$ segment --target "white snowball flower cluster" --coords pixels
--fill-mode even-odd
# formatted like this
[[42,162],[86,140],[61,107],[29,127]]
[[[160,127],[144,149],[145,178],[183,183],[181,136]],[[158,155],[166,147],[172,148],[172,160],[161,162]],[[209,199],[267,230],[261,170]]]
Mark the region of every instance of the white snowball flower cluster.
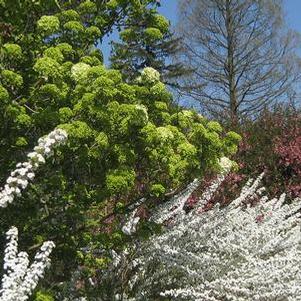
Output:
[[219,162],[219,163],[222,173],[227,173],[225,174],[229,173],[233,165],[233,160],[232,162],[229,158],[225,157],[222,157]]
[[158,83],[160,80],[160,73],[158,71],[151,67],[147,67],[142,70],[140,79],[143,83],[152,85]]
[[80,62],[72,66],[71,71],[71,75],[73,79],[77,82],[79,82],[84,79],[86,78],[88,73],[91,68],[91,66],[85,63]]
[[19,163],[15,166],[17,167],[10,175],[7,179],[3,189],[0,192],[0,207],[6,207],[8,204],[13,202],[16,196],[20,196],[22,191],[27,187],[29,183],[35,176],[35,171],[41,164],[45,163],[45,159],[53,154],[53,149],[57,146],[65,142],[67,138],[67,134],[64,130],[56,129],[50,133],[46,136],[39,139],[38,144],[34,149],[35,150],[27,155],[28,159],[28,162]]
[[[131,301],[148,300],[175,300],[218,301],[224,300],[243,301],[283,301],[296,301],[301,300],[301,264],[300,199],[290,203],[285,201],[285,195],[269,200],[264,194],[264,190],[260,185],[263,173],[255,180],[249,180],[238,197],[228,206],[222,209],[217,204],[212,210],[204,211],[199,210],[212,195],[222,181],[225,175],[220,175],[217,179],[201,197],[198,207],[186,214],[177,214],[177,220],[166,228],[162,234],[153,237],[148,242],[133,246],[128,260],[120,260],[120,271],[114,281],[118,282],[121,275],[128,277],[122,280],[123,285],[121,290],[111,293],[121,295],[123,300]],[[169,218],[171,213],[167,208],[172,208],[168,205],[160,217],[160,210],[156,211],[155,220],[161,222]],[[250,205],[254,198],[261,200],[254,206]],[[181,206],[181,201],[175,197],[175,202]],[[183,199],[188,196],[183,193]],[[126,256],[122,253],[121,258]]]
[[17,228],[13,227],[6,233],[6,235],[8,242],[6,246],[4,258],[4,269],[5,273],[2,278],[2,285],[0,291],[0,301],[26,301],[37,285],[39,280],[43,277],[45,269],[50,265],[50,261],[49,257],[52,251],[55,246],[53,242],[50,241],[44,242],[39,251],[35,256],[34,261],[30,266],[29,263],[29,258],[26,252],[18,252],[18,232]]

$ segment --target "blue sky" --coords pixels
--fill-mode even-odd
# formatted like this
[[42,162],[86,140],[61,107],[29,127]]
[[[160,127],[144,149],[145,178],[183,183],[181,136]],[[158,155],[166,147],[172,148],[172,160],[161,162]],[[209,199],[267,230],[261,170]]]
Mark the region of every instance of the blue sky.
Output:
[[[290,27],[300,32],[301,34],[301,20],[300,16],[301,8],[301,1],[299,0],[284,0],[284,7],[286,11],[287,22]],[[160,10],[160,12],[170,20],[171,20],[172,24],[176,23],[177,13],[176,15],[177,10],[177,6],[178,0],[161,0],[162,6]]]
[[284,2],[286,13],[286,20],[288,24],[288,26],[295,30],[300,32],[301,35],[301,20],[300,16],[301,8],[301,1],[299,0],[284,0]]
[[[287,25],[291,28],[301,33],[301,19],[300,15],[301,9],[301,0],[284,0],[284,5]],[[176,24],[177,18],[177,6],[178,0],[161,0],[162,7],[158,11],[170,20],[172,25]],[[107,38],[102,45],[102,49],[105,58],[105,62],[108,63],[108,58],[110,51],[109,39]],[[111,38],[116,39],[117,37],[116,32]]]
[[[286,11],[287,22],[290,27],[300,32],[301,34],[301,19],[300,15],[301,9],[301,0],[284,0],[284,7]],[[177,6],[178,0],[161,0],[162,6],[160,9],[160,13],[161,13],[169,19],[172,23],[173,25],[176,21],[177,17]]]

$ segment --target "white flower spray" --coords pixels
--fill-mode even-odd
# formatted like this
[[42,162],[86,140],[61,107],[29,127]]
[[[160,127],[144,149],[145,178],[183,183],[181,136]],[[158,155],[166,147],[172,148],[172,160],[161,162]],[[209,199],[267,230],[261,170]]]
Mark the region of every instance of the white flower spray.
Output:
[[131,212],[131,213],[128,217],[126,222],[125,223],[122,228],[122,232],[126,234],[127,235],[131,235],[135,233],[137,229],[137,225],[140,219],[140,217],[139,216],[135,216],[138,210],[137,207],[135,210]]
[[52,251],[55,246],[53,242],[50,241],[44,242],[39,251],[36,255],[32,264],[29,266],[29,255],[25,252],[18,252],[18,231],[16,227],[11,227],[6,236],[8,241],[6,246],[4,258],[4,271],[5,273],[2,278],[2,286],[0,292],[0,301],[26,301],[37,285],[39,280],[43,277],[45,269],[50,265],[50,261],[49,257]]
[[[121,290],[113,293],[122,296],[122,300],[132,301],[147,300],[175,300],[218,301],[224,300],[243,301],[273,301],[277,300],[296,301],[301,300],[301,263],[300,200],[289,202],[285,201],[285,194],[270,200],[264,195],[264,188],[260,186],[263,174],[259,175],[257,179],[248,181],[237,198],[228,206],[222,209],[217,205],[211,210],[204,212],[199,210],[212,196],[223,180],[226,172],[223,172],[201,196],[196,207],[187,214],[182,213],[179,195],[173,199],[176,206],[176,219],[159,235],[153,236],[149,241],[133,247],[119,255],[123,260],[118,261],[120,266],[120,273],[116,272],[116,262],[114,271],[118,276],[127,274],[127,282],[123,278],[123,283],[128,283]],[[173,217],[171,209],[173,205],[171,201],[166,207],[156,210],[153,220],[163,222]],[[250,205],[255,198],[260,200],[254,206]],[[187,194],[183,193],[183,201],[187,198]],[[125,260],[126,254],[130,254],[129,259]],[[228,169],[230,165],[223,160]]]
[[40,165],[45,163],[45,159],[53,154],[53,149],[57,146],[65,142],[67,138],[67,134],[64,130],[56,129],[50,133],[45,137],[43,137],[38,140],[38,145],[33,149],[35,150],[27,155],[28,159],[28,162],[19,163],[15,166],[17,167],[10,175],[7,179],[6,183],[0,192],[0,207],[5,207],[14,201],[16,197],[21,195],[21,191],[25,189],[28,185],[31,180],[35,177],[35,171]]

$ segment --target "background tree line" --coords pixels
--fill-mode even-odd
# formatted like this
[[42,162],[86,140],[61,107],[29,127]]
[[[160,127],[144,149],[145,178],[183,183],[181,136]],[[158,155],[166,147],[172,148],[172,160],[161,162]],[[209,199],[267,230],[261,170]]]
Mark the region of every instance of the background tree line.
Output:
[[[150,39],[143,35],[144,42],[138,37],[143,27],[141,21],[138,27],[129,27],[135,33],[113,48],[112,62],[116,64],[116,56],[120,58],[118,51],[123,51],[126,55],[128,64],[122,64],[118,67],[125,71],[129,63],[132,70],[138,71],[140,67],[146,64],[161,69],[172,67],[173,87],[177,87],[181,94],[193,99],[205,113],[212,117],[227,120],[235,124],[242,118],[255,116],[266,107],[277,102],[285,102],[296,100],[296,88],[300,78],[300,59],[296,52],[300,44],[299,34],[287,27],[284,15],[283,1],[279,0],[212,0],[206,1],[192,0],[184,1],[180,0],[178,6],[178,21],[175,28],[177,38],[173,38],[173,43],[164,41],[163,53],[160,44],[154,45],[158,54],[152,52],[152,44]],[[160,59],[160,51],[164,56],[165,61],[172,57],[173,64],[163,68],[155,61]],[[135,64],[131,56],[140,64]],[[165,48],[169,44],[172,48]]]

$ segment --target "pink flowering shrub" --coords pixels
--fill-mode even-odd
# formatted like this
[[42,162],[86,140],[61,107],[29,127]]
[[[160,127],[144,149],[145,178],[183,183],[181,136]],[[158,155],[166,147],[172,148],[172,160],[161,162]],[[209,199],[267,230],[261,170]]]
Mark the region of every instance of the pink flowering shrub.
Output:
[[282,176],[285,180],[285,184],[287,189],[293,197],[301,196],[301,139],[301,117],[296,123],[299,121],[300,124],[294,124],[286,133],[281,136],[276,138],[275,141],[274,151],[278,156],[278,162],[279,170]]
[[246,177],[251,176],[255,176],[261,172],[265,172],[264,185],[267,189],[270,195],[280,194],[283,190],[287,192],[288,197],[293,198],[301,196],[301,186],[300,182],[301,176],[301,115],[299,111],[289,106],[278,106],[273,109],[262,112],[256,120],[247,120],[236,130],[242,137],[237,154],[234,159],[239,165],[239,170],[228,175],[208,205],[208,208],[218,202],[222,205],[228,204],[243,184]]

